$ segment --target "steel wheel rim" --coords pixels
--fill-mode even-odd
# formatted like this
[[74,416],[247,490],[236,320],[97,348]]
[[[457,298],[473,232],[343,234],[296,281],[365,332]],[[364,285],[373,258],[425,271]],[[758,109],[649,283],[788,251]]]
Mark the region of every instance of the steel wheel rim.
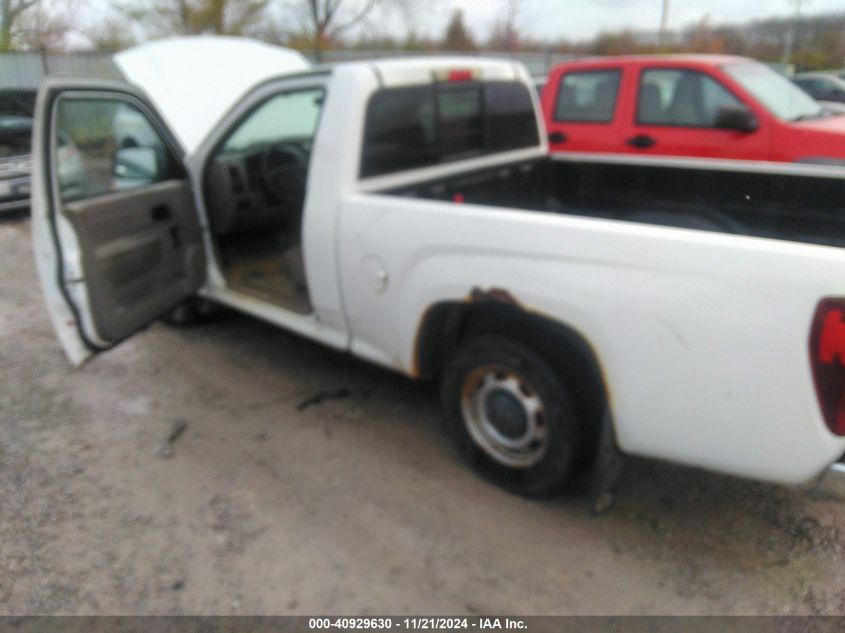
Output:
[[522,376],[514,370],[499,366],[491,365],[475,369],[465,378],[461,398],[461,407],[465,428],[476,445],[499,464],[513,468],[528,468],[539,462],[546,453],[548,446],[548,433],[544,405],[536,389]]

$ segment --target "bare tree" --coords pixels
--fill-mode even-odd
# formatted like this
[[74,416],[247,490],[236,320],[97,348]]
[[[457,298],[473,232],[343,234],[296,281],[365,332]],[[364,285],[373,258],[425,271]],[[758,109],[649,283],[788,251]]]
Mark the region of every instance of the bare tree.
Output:
[[119,12],[138,23],[153,36],[202,34],[206,33],[230,35],[241,35],[257,22],[269,4],[269,0],[151,0],[140,5],[136,2],[119,5]]
[[65,51],[68,47],[68,36],[73,30],[72,12],[76,4],[75,0],[44,0],[38,4],[22,14],[16,22],[12,36],[12,47],[19,50],[58,51]]
[[278,5],[294,17],[299,23],[301,30],[294,39],[300,42],[306,39],[317,62],[322,60],[323,51],[343,34],[354,27],[370,24],[375,11],[400,10],[408,20],[418,0],[279,0]]
[[128,48],[137,44],[136,38],[130,30],[126,29],[120,17],[115,15],[108,15],[104,20],[84,30],[83,33],[89,41],[92,48],[96,50],[109,51],[119,51]]
[[519,36],[517,23],[521,9],[523,4],[523,0],[505,0],[504,14],[502,21],[502,29],[505,42],[505,50],[508,52],[513,52],[518,48]]
[[13,29],[17,20],[20,18],[23,13],[37,4],[39,0],[0,0],[0,51],[9,51],[12,45],[12,39]]
[[449,51],[474,51],[476,46],[471,34],[464,21],[464,12],[460,9],[455,9],[446,30],[442,43],[442,48]]
[[487,46],[492,50],[512,53],[520,48],[519,18],[526,3],[525,0],[503,0],[499,14],[496,19]]

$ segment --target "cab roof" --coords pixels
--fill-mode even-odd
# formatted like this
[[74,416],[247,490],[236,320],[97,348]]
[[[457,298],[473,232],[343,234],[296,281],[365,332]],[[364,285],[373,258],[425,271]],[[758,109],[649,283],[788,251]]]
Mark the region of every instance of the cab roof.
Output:
[[733,63],[759,63],[749,58],[733,55],[709,54],[655,54],[651,55],[628,55],[593,57],[583,58],[561,63],[560,67],[566,66],[581,65],[599,66],[608,65],[616,66],[627,63],[640,64],[652,64],[656,62],[672,64],[691,64],[695,65],[717,67]]
[[383,86],[388,87],[429,83],[435,81],[448,81],[451,74],[462,75],[466,73],[473,79],[484,81],[510,81],[518,79],[530,80],[520,64],[506,59],[485,58],[474,56],[430,56],[428,57],[400,57],[364,62],[349,62],[349,64],[365,64],[371,66],[378,76]]
[[149,98],[189,155],[193,154],[204,139],[225,114],[251,89],[261,83],[281,77],[330,72],[335,68],[343,67],[362,74],[375,75],[382,87],[404,86],[439,81],[456,81],[468,79],[487,81],[529,80],[527,72],[521,64],[505,59],[494,59],[471,56],[407,57],[345,62],[326,66],[312,66],[300,52],[244,38],[213,36],[191,36],[166,39],[132,48],[115,55],[115,63],[128,81],[140,87]]

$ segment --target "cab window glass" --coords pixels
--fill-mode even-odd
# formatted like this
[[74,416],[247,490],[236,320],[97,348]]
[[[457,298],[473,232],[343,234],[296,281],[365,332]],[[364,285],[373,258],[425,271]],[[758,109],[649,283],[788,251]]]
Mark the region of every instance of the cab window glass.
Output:
[[645,125],[654,125],[692,127],[714,127],[719,109],[725,106],[737,106],[742,104],[734,95],[714,79],[700,72],[676,69],[647,69],[642,74],[640,81],[637,108],[637,123]]
[[488,125],[488,148],[493,151],[530,147],[540,143],[534,106],[529,91],[520,84],[512,82],[492,82],[484,85],[485,97],[485,114]]
[[438,115],[438,130],[441,138],[440,147],[441,156],[443,160],[455,159],[482,152],[483,146],[481,91],[479,87],[468,88],[439,90],[437,94]]
[[529,147],[540,143],[537,122],[529,90],[525,85],[515,82],[472,83],[468,85],[427,85],[379,90],[370,100],[367,110],[361,168],[361,176],[365,177],[427,166],[489,153]]
[[58,182],[61,202],[90,198],[111,192],[129,190],[184,176],[181,165],[144,113],[131,103],[117,99],[61,98],[57,105],[53,164]]
[[602,70],[598,71],[568,72],[562,79],[558,90],[554,113],[555,120],[562,122],[582,122],[605,123],[612,121],[616,105],[621,77],[621,70]]
[[243,152],[273,144],[285,142],[304,143],[309,150],[316,131],[324,99],[324,89],[316,88],[283,93],[273,97],[261,105],[246,118],[228,138],[221,149],[222,154]]
[[362,165],[362,176],[374,175],[429,165],[437,162],[435,122],[434,92],[430,85],[406,88],[381,90],[371,98],[368,108],[365,130],[364,155]]

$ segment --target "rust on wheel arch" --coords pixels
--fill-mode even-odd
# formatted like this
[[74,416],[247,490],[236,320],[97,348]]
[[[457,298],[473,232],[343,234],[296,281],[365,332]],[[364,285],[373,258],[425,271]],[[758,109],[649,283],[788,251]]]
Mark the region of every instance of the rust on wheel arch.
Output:
[[469,294],[468,299],[469,303],[487,303],[494,302],[522,308],[522,306],[519,302],[508,290],[496,287],[492,287],[485,291],[478,287],[473,287]]
[[422,340],[426,324],[433,311],[445,305],[458,306],[493,304],[504,305],[517,308],[528,315],[540,318],[569,330],[585,344],[598,374],[608,408],[612,409],[612,391],[603,365],[594,347],[582,333],[562,322],[554,316],[538,309],[534,309],[524,305],[508,290],[504,288],[493,286],[486,290],[478,286],[474,286],[464,298],[432,304],[426,309],[421,318],[415,334],[413,365],[411,377],[415,379],[422,379],[421,354]]

